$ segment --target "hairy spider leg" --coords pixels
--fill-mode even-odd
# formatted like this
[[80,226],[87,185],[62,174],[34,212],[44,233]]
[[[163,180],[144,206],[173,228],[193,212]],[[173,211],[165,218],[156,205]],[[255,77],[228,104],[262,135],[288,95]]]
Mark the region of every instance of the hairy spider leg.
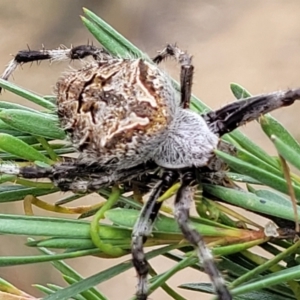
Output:
[[[14,59],[10,61],[2,75],[1,78],[7,81],[12,74],[16,70],[18,66],[27,63],[38,62],[44,60],[54,61],[69,60],[77,60],[82,59],[86,57],[91,56],[96,60],[108,58],[113,57],[103,48],[96,47],[92,45],[80,45],[69,49],[64,47],[59,47],[61,48],[51,50],[47,49],[35,50],[22,50],[17,53],[14,57]],[[0,90],[1,93],[1,87]]]
[[157,199],[163,194],[177,181],[178,177],[178,172],[174,171],[165,171],[162,176],[162,178],[155,186],[148,200],[143,207],[140,214],[138,219],[134,227],[132,234],[132,245],[131,249],[132,255],[132,261],[137,273],[138,278],[138,282],[136,291],[136,295],[138,300],[143,300],[147,299],[148,289],[148,285],[147,278],[149,271],[149,267],[145,255],[143,248],[143,245],[152,230],[153,224],[156,219],[162,204],[162,202],[157,202]]
[[[232,296],[227,288],[222,276],[215,264],[213,257],[210,251],[207,247],[201,234],[189,226],[189,211],[192,200],[193,202],[194,190],[193,183],[195,180],[195,172],[191,171],[185,173],[182,178],[182,183],[177,193],[175,201],[175,217],[184,236],[196,249],[200,260],[203,264],[205,272],[209,275],[216,292],[219,300],[231,300]],[[178,180],[178,172],[174,170],[167,170],[163,175],[161,181],[157,183],[149,199],[143,208],[137,222],[134,227],[132,237],[132,248],[133,264],[138,274],[137,295],[137,300],[143,300],[147,299],[148,288],[147,285],[147,278],[149,267],[143,249],[143,244],[150,233],[151,233],[154,222],[156,219],[162,202],[157,202],[157,199]]]
[[279,108],[292,105],[295,100],[300,100],[300,89],[292,89],[285,91],[279,91],[268,94],[259,95],[230,103],[222,108],[202,115],[212,132],[219,136],[221,136],[232,131],[248,122],[253,121],[263,115]]
[[151,164],[142,164],[128,169],[118,170],[118,172],[114,172],[110,173],[104,170],[92,173],[89,172],[89,168],[81,164],[81,166],[85,168],[76,174],[76,177],[69,174],[71,173],[63,174],[61,172],[62,169],[60,165],[58,168],[59,173],[53,173],[52,178],[50,178],[57,187],[63,191],[72,191],[76,193],[82,193],[93,192],[97,191],[101,188],[115,185],[116,184],[121,184],[125,182],[129,182],[134,179],[147,173],[154,170],[157,166],[153,163],[154,168],[149,165]]
[[187,240],[196,248],[198,255],[199,259],[202,263],[205,271],[209,276],[219,300],[229,300],[233,299],[229,291],[221,274],[215,264],[214,259],[210,251],[207,247],[201,234],[197,231],[189,226],[189,214],[191,202],[194,200],[195,187],[192,186],[195,181],[195,173],[191,171],[187,171],[181,178],[182,183],[176,195],[175,202],[175,217],[182,232],[186,240]]
[[0,163],[0,174],[16,175],[17,176],[30,179],[45,178],[49,178],[54,184],[58,188],[63,191],[70,191],[83,193],[96,191],[103,187],[111,186],[118,183],[122,183],[138,177],[137,174],[141,176],[157,169],[157,165],[151,161],[128,169],[120,170],[117,172],[110,173],[102,169],[96,164],[90,165],[84,164],[80,161],[74,160],[75,161],[57,163],[48,168],[36,166],[28,166],[20,167],[16,164],[10,163]]
[[192,57],[188,53],[181,50],[175,45],[168,44],[164,49],[158,52],[158,55],[153,58],[153,62],[158,64],[164,60],[169,57],[173,57],[181,66],[180,78],[181,98],[180,105],[184,108],[189,108],[190,104],[191,92],[193,75],[194,67],[192,64]]

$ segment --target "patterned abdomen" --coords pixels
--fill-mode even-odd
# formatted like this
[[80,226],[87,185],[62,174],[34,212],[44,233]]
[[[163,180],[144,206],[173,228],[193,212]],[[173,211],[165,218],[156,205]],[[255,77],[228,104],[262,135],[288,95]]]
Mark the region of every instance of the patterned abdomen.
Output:
[[56,90],[57,96],[58,113],[62,127],[67,131],[72,143],[79,151],[84,161],[96,162],[109,168],[118,169],[132,167],[147,160],[153,156],[158,146],[165,136],[166,129],[172,118],[171,110],[175,105],[175,92],[168,79],[157,67],[139,59],[132,59],[124,60],[115,59],[108,61],[94,62],[81,69],[66,74],[58,81]]

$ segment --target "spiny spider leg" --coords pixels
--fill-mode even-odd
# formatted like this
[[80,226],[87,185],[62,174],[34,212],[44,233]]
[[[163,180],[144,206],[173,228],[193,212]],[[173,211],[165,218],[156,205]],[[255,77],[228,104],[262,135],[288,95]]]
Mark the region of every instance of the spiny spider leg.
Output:
[[175,200],[175,217],[184,236],[197,250],[200,262],[202,261],[205,271],[209,276],[214,287],[219,300],[229,300],[233,299],[228,289],[227,288],[222,276],[216,266],[212,255],[209,249],[207,248],[203,238],[199,232],[189,226],[189,214],[191,202],[193,201],[194,189],[192,185],[195,179],[195,175],[193,171],[189,171],[184,174],[182,178],[182,182],[181,186],[178,191]]
[[174,57],[177,62],[181,65],[180,81],[181,93],[181,106],[184,108],[188,108],[190,104],[191,91],[193,75],[194,67],[192,64],[192,57],[187,53],[181,50],[175,45],[168,44],[163,50],[159,52],[157,56],[153,58],[153,62],[158,64],[168,57]]
[[293,90],[281,91],[268,94],[264,94],[233,102],[219,109],[202,115],[212,132],[219,136],[228,133],[250,121],[254,120],[267,113],[282,107],[288,106],[293,104],[295,100],[300,100],[300,89],[295,89]]
[[[16,69],[20,65],[31,62],[37,62],[43,60],[57,61],[66,60],[75,60],[82,59],[88,56],[92,56],[96,60],[106,58],[110,58],[111,56],[105,49],[96,47],[92,45],[80,45],[69,49],[67,48],[62,48],[50,50],[46,49],[36,50],[21,50],[15,55],[14,59],[10,61],[4,72],[1,77],[2,79],[7,80]],[[1,93],[1,87],[0,90]]]
[[119,170],[117,173],[112,173],[110,174],[106,172],[91,174],[95,176],[92,178],[82,179],[82,176],[79,176],[78,179],[69,180],[67,177],[60,177],[58,180],[54,178],[52,180],[56,186],[60,188],[63,191],[70,191],[83,193],[92,192],[99,190],[100,188],[114,185],[116,183],[121,183],[130,181],[132,179],[137,178],[137,174],[141,176],[151,169],[145,167],[145,165],[139,165],[139,166],[128,169]]
[[157,183],[152,192],[147,202],[143,207],[139,217],[134,227],[132,235],[132,245],[131,249],[132,253],[132,261],[135,268],[137,272],[138,278],[137,290],[136,295],[138,300],[146,300],[148,291],[147,277],[149,270],[148,263],[145,257],[143,249],[143,245],[146,240],[147,236],[151,233],[153,225],[156,219],[162,203],[156,200],[175,183],[178,178],[178,173],[174,171],[165,171],[162,176],[162,179]]
[[84,164],[80,161],[75,160],[68,162],[58,163],[49,168],[47,168],[36,166],[30,166],[20,167],[16,164],[8,164],[0,163],[0,174],[8,174],[30,179],[32,178],[36,179],[41,178],[49,178],[61,191],[70,191],[83,193],[87,192],[96,191],[105,186],[109,186],[117,183],[121,183],[125,181],[130,181],[130,179],[137,178],[137,173],[141,176],[146,173],[154,170],[158,167],[156,164],[150,161],[144,164],[141,164],[131,168],[110,173],[96,164],[90,165]]

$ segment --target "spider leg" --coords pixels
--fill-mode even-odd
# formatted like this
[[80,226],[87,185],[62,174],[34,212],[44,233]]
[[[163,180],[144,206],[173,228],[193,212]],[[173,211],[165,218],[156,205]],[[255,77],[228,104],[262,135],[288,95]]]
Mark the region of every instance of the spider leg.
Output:
[[175,183],[178,178],[178,173],[175,171],[165,171],[162,176],[162,179],[157,183],[152,192],[147,202],[146,202],[134,227],[132,235],[132,245],[131,249],[132,253],[132,261],[137,273],[138,277],[137,291],[136,294],[138,300],[143,300],[147,299],[148,288],[147,287],[147,277],[149,269],[148,264],[143,249],[143,244],[150,233],[151,233],[153,224],[157,217],[160,208],[162,204],[161,202],[157,202],[157,199],[168,189]]
[[145,170],[144,166],[138,165],[140,166],[128,169],[118,170],[117,172],[109,173],[104,171],[101,173],[89,174],[87,171],[84,178],[71,178],[61,177],[55,178],[55,176],[51,179],[58,188],[63,191],[72,191],[76,193],[81,192],[79,193],[84,193],[96,191],[103,187],[114,185],[116,183],[124,183],[136,178],[138,176],[140,176],[150,170]]
[[19,165],[12,163],[0,163],[0,176],[1,174],[12,175],[17,175],[15,176],[31,179],[48,178],[53,172],[53,167],[45,168],[38,166],[28,166],[20,167]]
[[181,106],[184,108],[188,108],[190,104],[191,91],[193,75],[194,67],[192,64],[192,57],[188,53],[181,50],[175,45],[168,44],[163,50],[159,52],[157,56],[153,58],[153,62],[158,64],[168,57],[174,57],[177,62],[181,65],[180,81],[181,91]]
[[112,185],[119,182],[126,182],[138,177],[157,168],[156,164],[152,162],[148,162],[128,169],[120,170],[114,172],[110,172],[95,164],[85,164],[81,161],[75,160],[58,163],[48,168],[43,168],[39,166],[30,166],[20,167],[16,164],[0,164],[0,174],[16,175],[17,176],[30,179],[49,178],[61,191],[69,191],[85,193],[87,192],[96,191],[103,187]]
[[88,56],[92,56],[96,60],[112,57],[106,50],[102,48],[98,48],[92,45],[80,45],[69,49],[64,47],[61,47],[57,49],[50,50],[46,49],[36,50],[22,50],[17,53],[14,57],[14,59],[10,61],[5,70],[1,76],[2,79],[7,80],[16,69],[20,65],[31,62],[38,62],[42,60],[56,61],[67,60],[77,60],[82,59]]
[[182,184],[177,193],[175,200],[175,217],[184,236],[192,245],[194,245],[198,253],[199,258],[202,262],[206,273],[208,274],[214,287],[219,300],[231,300],[233,299],[228,289],[227,288],[223,278],[216,266],[214,262],[213,257],[209,249],[207,248],[203,238],[199,232],[189,226],[189,210],[191,202],[193,201],[194,187],[191,186],[195,179],[195,174],[190,171],[184,174],[182,178]]
[[292,105],[295,100],[300,100],[300,89],[293,89],[295,90],[280,91],[268,94],[264,94],[233,102],[215,111],[212,111],[202,115],[209,127],[216,135],[221,136],[232,131],[238,127],[258,118],[262,115],[272,111],[281,107]]

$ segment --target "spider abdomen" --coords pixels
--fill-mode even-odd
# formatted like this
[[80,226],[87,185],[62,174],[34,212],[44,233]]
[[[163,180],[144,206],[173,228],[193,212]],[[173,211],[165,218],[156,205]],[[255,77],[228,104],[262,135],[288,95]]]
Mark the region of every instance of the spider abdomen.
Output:
[[135,166],[152,157],[158,146],[165,138],[168,125],[172,120],[172,112],[175,106],[175,92],[168,78],[155,66],[140,59],[114,59],[107,61],[102,61],[91,63],[80,70],[72,71],[64,75],[57,83],[57,99],[58,113],[62,127],[67,131],[72,143],[80,151],[82,159],[89,161],[96,161],[107,167],[124,168]]

